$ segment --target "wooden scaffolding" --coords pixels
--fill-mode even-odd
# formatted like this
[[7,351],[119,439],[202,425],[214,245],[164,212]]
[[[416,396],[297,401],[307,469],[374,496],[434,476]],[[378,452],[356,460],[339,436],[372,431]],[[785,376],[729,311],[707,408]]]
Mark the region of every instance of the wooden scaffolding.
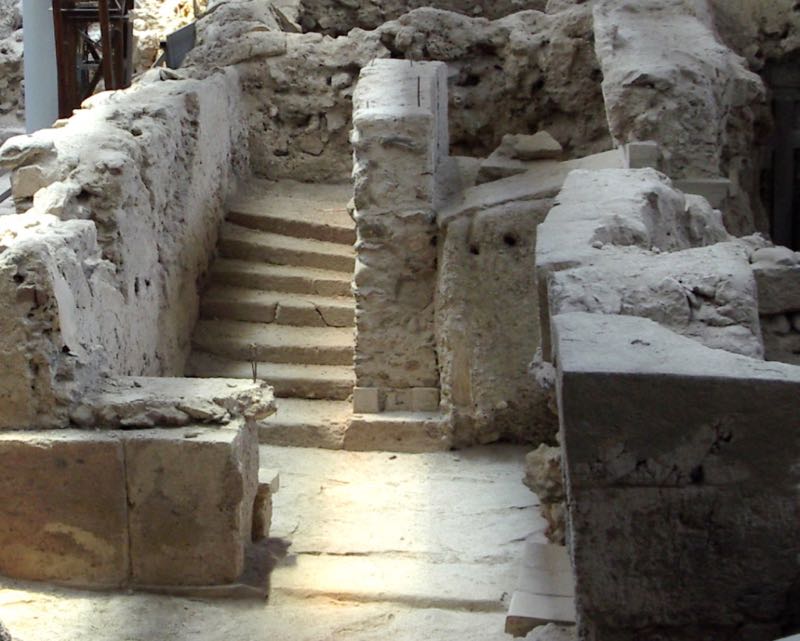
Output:
[[58,76],[59,106],[59,116],[66,119],[87,98],[93,94],[102,80],[104,90],[127,88],[131,84],[133,65],[133,41],[131,13],[134,0],[52,0]]

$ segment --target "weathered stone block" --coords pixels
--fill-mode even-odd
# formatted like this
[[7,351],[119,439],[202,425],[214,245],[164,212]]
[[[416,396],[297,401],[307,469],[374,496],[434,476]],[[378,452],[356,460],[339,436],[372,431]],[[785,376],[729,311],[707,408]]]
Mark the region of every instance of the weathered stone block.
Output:
[[0,573],[17,578],[83,585],[115,587],[124,584],[128,570],[127,512],[123,450],[120,440],[112,435],[69,431],[31,433],[13,432],[0,433]]
[[355,387],[353,391],[353,413],[379,413],[381,409],[379,397],[379,388],[374,388]]
[[800,420],[800,368],[762,361],[707,348],[645,319],[577,313],[554,317],[561,429],[568,494],[570,541],[577,581],[576,594],[583,639],[642,639],[646,629],[664,629],[664,639],[759,638],[746,630],[786,624],[797,578],[800,543],[796,534],[800,508],[797,500]]
[[231,582],[238,578],[243,569],[245,543],[252,537],[253,508],[258,486],[258,451],[255,429],[237,422],[222,429],[190,428],[148,430],[125,435],[132,570],[132,583],[139,585],[211,585]]

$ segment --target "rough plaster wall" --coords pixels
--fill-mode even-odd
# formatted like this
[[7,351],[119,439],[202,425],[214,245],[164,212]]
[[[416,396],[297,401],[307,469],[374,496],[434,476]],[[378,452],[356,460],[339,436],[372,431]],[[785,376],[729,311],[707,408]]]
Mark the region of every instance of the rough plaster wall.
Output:
[[759,77],[747,69],[745,61],[723,44],[714,33],[710,6],[703,0],[601,0],[594,7],[597,54],[603,69],[603,90],[610,129],[617,143],[645,140],[657,140],[663,149],[662,168],[671,178],[701,178],[721,176],[732,180],[735,192],[726,218],[730,232],[738,236],[767,228],[767,224],[757,200],[760,160],[753,152],[758,128],[766,122],[765,89]]
[[423,7],[428,7],[455,12],[474,17],[484,17],[491,20],[524,10],[544,10],[547,4],[546,0],[371,0],[364,1],[354,0],[300,0],[298,20],[304,31],[318,31],[332,36],[345,35],[353,28],[374,29],[386,22],[397,18],[411,10]]
[[[101,258],[94,257],[91,247],[56,270],[101,274],[99,288],[71,286],[36,329],[47,339],[25,354],[30,362],[52,362],[55,353],[67,349],[76,356],[77,383],[85,382],[98,373],[149,375],[180,374],[189,348],[189,336],[197,314],[198,282],[216,245],[217,227],[224,213],[224,201],[237,176],[246,169],[246,144],[238,77],[232,69],[202,81],[158,81],[158,71],[151,82],[124,92],[99,95],[62,128],[38,132],[35,136],[11,139],[0,151],[0,162],[16,169],[11,183],[18,207],[34,206],[24,215],[53,214],[62,219],[89,219],[96,234]],[[8,264],[5,300],[14,301],[27,287],[19,278],[15,252],[0,254]],[[31,268],[33,280],[56,283],[52,264],[42,260],[43,269]],[[33,376],[20,360],[7,368],[22,378]],[[50,369],[48,382],[57,392],[62,380],[55,367]],[[46,407],[39,407],[36,421],[42,425],[53,422]]]
[[555,417],[548,405],[548,398],[528,371],[540,341],[536,303],[535,258],[536,230],[552,204],[550,199],[497,206],[450,224],[440,241],[439,276],[436,305],[437,335],[443,404],[452,409],[455,441],[459,444],[491,442],[504,438],[538,443],[553,440],[557,427]]
[[362,66],[374,58],[394,57],[448,62],[451,140],[453,152],[487,156],[507,133],[531,133],[545,127],[572,153],[580,155],[611,147],[600,86],[601,76],[592,46],[592,17],[589,7],[577,5],[552,15],[530,10],[493,22],[444,11],[420,9],[373,31],[353,30],[347,36],[334,39],[317,34],[281,33],[286,24],[269,4],[250,0],[224,0],[213,5],[199,25],[199,44],[186,63],[197,68],[235,64],[240,68],[250,111],[254,171],[269,177],[293,177],[300,180],[349,180],[350,166],[348,139],[351,123],[353,82]]

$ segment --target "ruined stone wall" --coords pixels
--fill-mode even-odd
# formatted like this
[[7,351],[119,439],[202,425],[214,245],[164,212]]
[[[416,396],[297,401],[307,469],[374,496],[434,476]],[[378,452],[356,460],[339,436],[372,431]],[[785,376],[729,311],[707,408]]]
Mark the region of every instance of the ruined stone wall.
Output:
[[611,147],[600,86],[601,76],[591,43],[592,17],[588,6],[575,5],[553,14],[527,11],[495,21],[432,9],[420,9],[370,31],[355,29],[336,39],[316,33],[294,33],[286,15],[271,4],[231,0],[216,3],[199,25],[199,45],[186,64],[200,68],[234,63],[239,67],[250,110],[250,124],[254,171],[269,177],[291,177],[301,180],[346,180],[349,175],[348,135],[351,128],[353,83],[361,68],[372,59],[389,57],[447,62],[448,71],[451,147],[454,154],[486,155],[498,145],[505,133],[531,133],[546,127],[572,155],[582,155]]
[[797,612],[792,597],[796,588],[797,518],[796,430],[800,368],[778,363],[765,364],[758,316],[767,295],[757,271],[770,261],[764,238],[731,239],[721,225],[722,216],[700,198],[684,196],[654,170],[573,171],[537,236],[537,270],[552,348],[544,354],[556,365],[560,430],[567,495],[567,537],[576,577],[576,600],[581,638],[620,641],[657,636],[677,641],[705,638],[768,639],[779,637]]
[[3,241],[0,264],[4,302],[3,396],[15,410],[2,413],[2,427],[52,427],[66,424],[66,404],[99,374],[163,375],[180,374],[189,348],[189,335],[196,319],[199,281],[214,250],[225,198],[247,165],[247,146],[238,77],[232,69],[203,80],[161,80],[161,72],[155,72],[148,82],[123,92],[99,94],[63,127],[9,140],[0,152],[0,163],[13,169],[12,192],[18,209],[27,213],[3,218]]
[[769,122],[765,88],[760,78],[748,69],[744,61],[720,41],[714,32],[710,5],[705,2],[688,2],[682,0],[631,2],[600,1],[594,9],[597,54],[603,69],[603,89],[610,128],[616,142],[622,144],[638,140],[656,140],[662,147],[662,171],[674,179],[725,178],[731,180],[731,193],[726,206],[726,222],[731,232],[738,235],[767,230],[768,225],[759,197],[761,158],[754,151],[759,133]]
[[18,0],[0,0],[0,145],[9,137],[17,134],[24,130],[23,61],[22,25],[21,4]]
[[352,28],[375,29],[387,21],[393,20],[414,9],[425,7],[460,13],[472,17],[482,17],[492,20],[525,10],[533,10],[544,11],[547,4],[546,0],[370,0],[362,2],[358,0],[300,0],[298,10],[298,22],[304,31],[318,31],[330,36],[346,35]]

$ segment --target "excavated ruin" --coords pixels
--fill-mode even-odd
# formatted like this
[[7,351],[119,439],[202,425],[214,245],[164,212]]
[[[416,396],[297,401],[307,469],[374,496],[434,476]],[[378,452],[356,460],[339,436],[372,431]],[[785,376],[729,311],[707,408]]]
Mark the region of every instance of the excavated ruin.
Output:
[[[492,639],[507,635],[546,640],[774,641],[800,632],[800,465],[800,233],[798,176],[800,7],[790,0],[538,0],[411,2],[384,0],[210,0],[196,23],[198,42],[179,69],[150,68],[162,37],[194,18],[193,2],[145,2],[137,10],[137,77],[131,89],[96,94],[55,127],[9,138],[0,149],[0,166],[10,170],[13,213],[0,213],[0,570],[13,610],[9,623],[31,639],[53,636],[48,623],[30,621],[31,608],[83,599],[111,623],[130,607],[152,610],[156,628],[178,621],[167,603],[215,629],[198,638],[374,639]],[[17,3],[0,1],[0,142],[20,130],[24,113],[21,19]],[[222,596],[263,599],[271,602],[234,613],[198,600]],[[109,624],[96,638],[155,638]],[[128,590],[137,594],[82,596],[73,588]],[[64,612],[70,635],[87,633]],[[20,580],[67,586],[53,591]]]

